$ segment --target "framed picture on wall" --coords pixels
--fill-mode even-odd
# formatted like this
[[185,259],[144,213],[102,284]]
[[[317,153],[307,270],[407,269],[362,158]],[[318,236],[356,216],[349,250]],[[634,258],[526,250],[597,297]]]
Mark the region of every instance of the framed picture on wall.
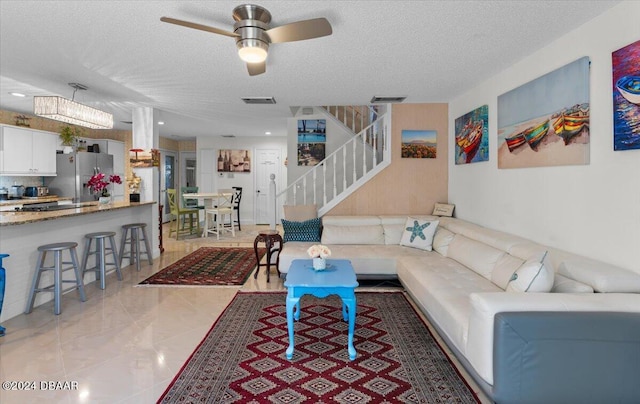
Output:
[[613,91],[614,148],[615,151],[635,149],[640,149],[640,40],[639,40],[612,53]]
[[488,143],[489,145],[488,132],[488,105],[484,105],[464,115],[455,119],[455,164],[467,164],[489,160]]
[[229,150],[231,149],[224,150],[218,150],[217,165],[217,172],[245,172],[247,173],[251,171],[251,152],[248,150]]
[[309,120],[298,120],[297,135],[298,133],[298,143],[326,143],[326,119],[311,119]]
[[325,147],[325,143],[298,143],[298,148],[297,152],[298,158],[298,166],[314,166],[320,163],[325,157],[326,148]]
[[402,145],[401,158],[437,158],[437,132],[434,130],[402,130]]
[[583,57],[577,60],[518,87],[498,97],[498,168],[514,168],[589,164],[590,127],[589,78],[590,61],[588,57]]

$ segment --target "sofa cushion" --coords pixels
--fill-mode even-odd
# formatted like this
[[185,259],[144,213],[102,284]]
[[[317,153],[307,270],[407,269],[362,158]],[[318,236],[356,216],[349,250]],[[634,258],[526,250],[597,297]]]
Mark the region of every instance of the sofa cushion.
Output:
[[554,283],[551,292],[556,293],[594,293],[594,289],[590,286],[580,282],[568,278],[556,273],[554,276]]
[[282,219],[282,223],[284,231],[283,242],[299,241],[318,242],[321,240],[321,223],[320,218],[316,218],[301,222],[291,221]]
[[567,277],[589,285],[597,292],[640,293],[640,274],[618,267],[604,263],[588,260],[573,259],[563,261],[558,267],[558,273]]
[[438,226],[435,232],[432,246],[434,250],[443,256],[447,257],[448,246],[455,236],[455,234],[443,227]]
[[283,208],[284,212],[284,216],[287,220],[292,221],[301,222],[316,218],[317,218],[317,207],[314,203],[309,205],[284,205]]
[[491,280],[491,274],[498,261],[506,252],[492,247],[488,245],[468,238],[460,234],[456,234],[454,238],[449,245],[447,253],[448,257],[453,259],[489,280]]
[[406,222],[404,232],[400,241],[400,245],[416,248],[429,251],[432,251],[432,245],[434,236],[439,222],[437,221],[420,220],[415,218],[409,217]]
[[435,216],[441,216],[452,217],[454,209],[455,209],[455,205],[451,204],[437,203],[435,203],[433,213],[431,213]]
[[537,257],[525,262],[517,269],[508,285],[506,289],[507,292],[550,292],[553,286],[554,280],[554,270],[545,259],[549,253],[545,252],[542,257]]
[[370,225],[380,225],[380,217],[376,216],[332,216],[324,215],[323,218],[323,225],[353,226]]
[[352,226],[328,225],[325,223],[322,234],[321,240],[322,244],[359,244],[363,245],[378,244],[385,244],[383,229],[382,225],[368,225]]
[[525,261],[519,258],[506,253],[498,260],[491,274],[491,281],[504,290],[506,289],[514,274],[523,264]]

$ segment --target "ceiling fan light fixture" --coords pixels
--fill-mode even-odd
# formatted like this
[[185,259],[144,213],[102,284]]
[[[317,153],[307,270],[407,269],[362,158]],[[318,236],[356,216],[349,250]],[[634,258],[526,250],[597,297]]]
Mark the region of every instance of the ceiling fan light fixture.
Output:
[[238,55],[244,62],[249,63],[262,63],[266,60],[267,56],[268,44],[262,41],[255,39],[244,39],[237,42],[238,50]]

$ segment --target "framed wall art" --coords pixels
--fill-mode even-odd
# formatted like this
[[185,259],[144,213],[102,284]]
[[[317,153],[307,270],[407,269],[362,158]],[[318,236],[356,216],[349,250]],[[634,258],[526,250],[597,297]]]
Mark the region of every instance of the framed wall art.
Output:
[[613,91],[614,149],[617,151],[621,150],[640,149],[640,40],[639,40],[612,53]]
[[402,130],[401,134],[402,140],[401,158],[437,158],[437,132],[434,130]]
[[588,164],[590,138],[589,121],[590,115],[589,92],[589,57],[583,57],[504,94],[498,96],[498,168],[512,168]]
[[462,116],[455,119],[455,164],[467,164],[489,160],[489,155],[488,146],[489,142],[488,137],[488,105],[484,105]]
[[242,172],[249,173],[251,170],[251,152],[245,149],[239,150],[221,150],[218,151],[217,164],[217,172]]

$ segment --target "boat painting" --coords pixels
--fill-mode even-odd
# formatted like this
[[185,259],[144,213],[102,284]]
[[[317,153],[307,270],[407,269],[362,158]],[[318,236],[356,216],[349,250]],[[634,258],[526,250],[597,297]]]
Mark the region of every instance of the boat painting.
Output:
[[470,112],[455,119],[455,160],[456,164],[466,164],[484,161],[488,161],[488,105],[484,105]]
[[517,168],[589,164],[589,153],[590,137],[588,120],[589,110],[589,84],[590,62],[588,57],[583,57],[574,61],[498,96],[497,132],[498,136],[498,168]]
[[551,117],[553,129],[555,134],[563,139],[565,145],[570,144],[572,139],[583,131],[584,128],[588,128],[590,115],[589,108],[589,104],[584,103],[582,104],[577,104],[570,108],[554,113]]
[[612,53],[612,85],[613,107],[613,143],[615,151],[640,149],[640,39]]
[[624,76],[616,82],[616,87],[622,96],[628,101],[634,104],[640,104],[640,76]]
[[512,152],[520,146],[521,146],[527,143],[525,132],[531,128],[528,128],[528,129],[513,136],[505,138],[505,142],[510,152]]
[[524,135],[529,146],[535,151],[542,140],[547,134],[549,129],[549,121],[550,120],[546,119],[539,123],[535,126],[525,131]]

